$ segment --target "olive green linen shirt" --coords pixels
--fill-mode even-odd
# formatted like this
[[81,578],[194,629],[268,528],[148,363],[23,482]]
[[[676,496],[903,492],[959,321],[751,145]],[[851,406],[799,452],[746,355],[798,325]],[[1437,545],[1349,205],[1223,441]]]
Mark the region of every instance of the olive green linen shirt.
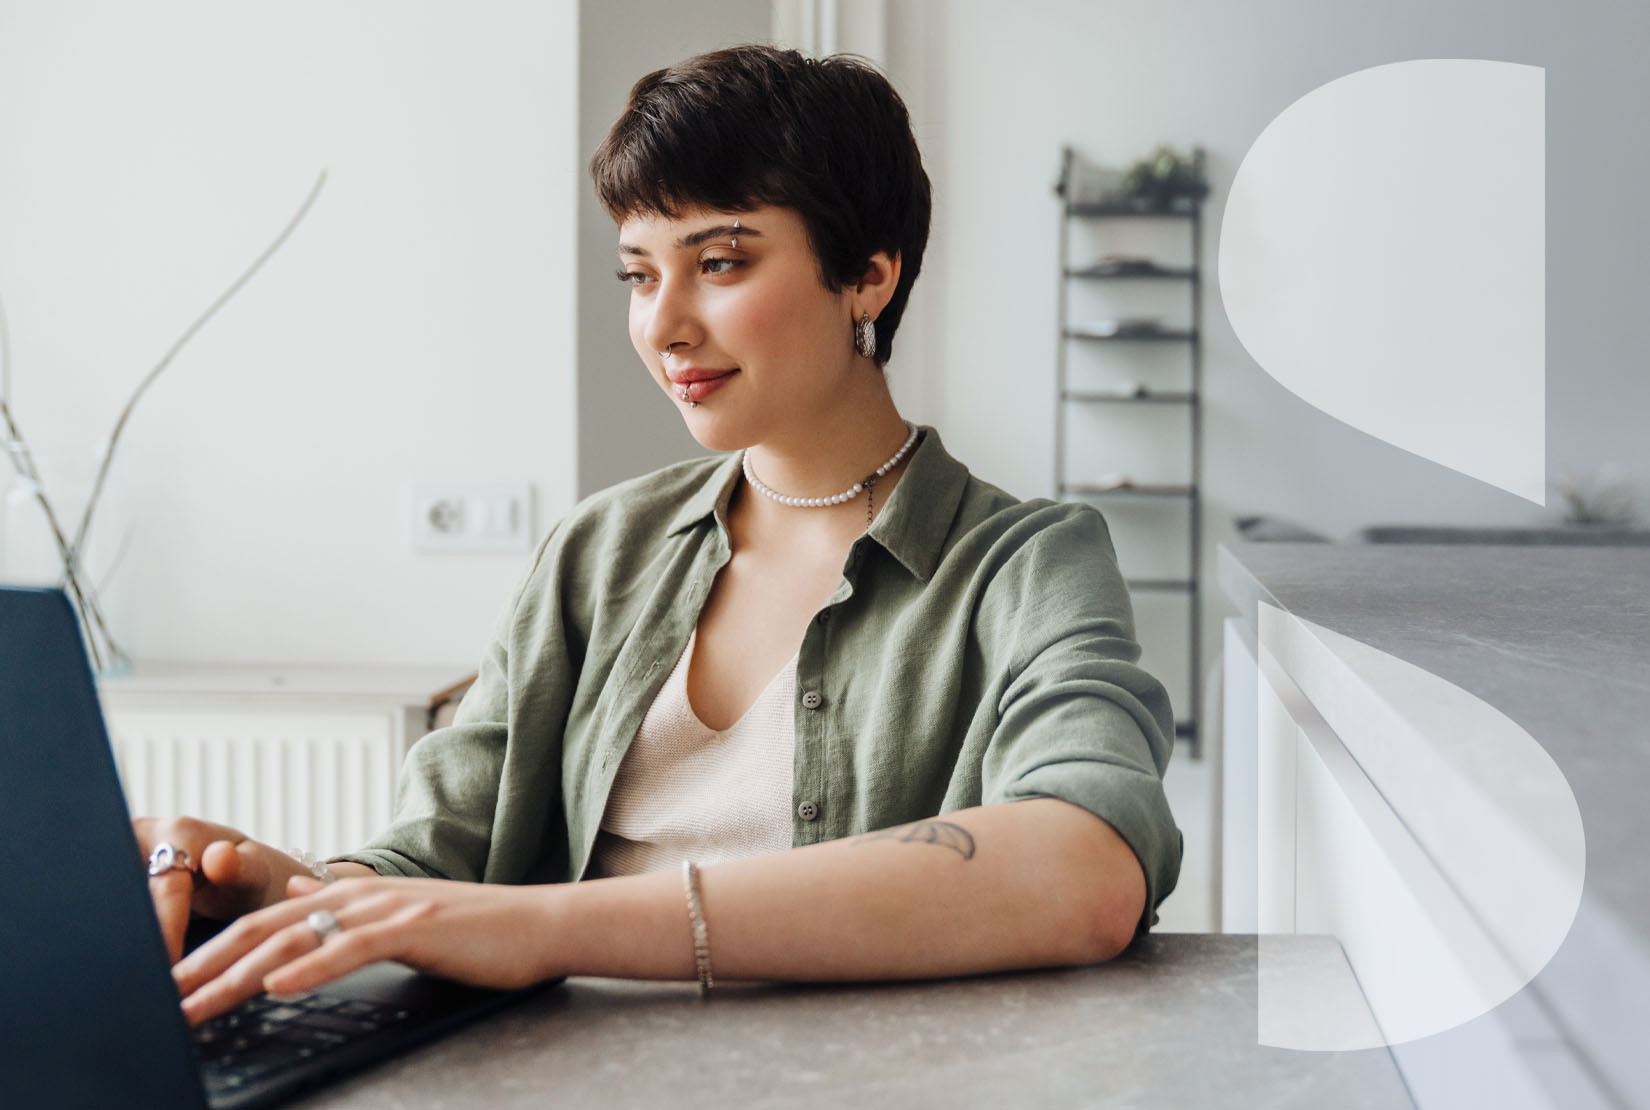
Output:
[[[1164,686],[1138,666],[1131,605],[1104,519],[1093,506],[1016,499],[973,477],[928,427],[880,515],[850,549],[838,588],[807,626],[797,657],[791,844],[800,847],[980,805],[1043,797],[1062,798],[1108,821],[1134,850],[1148,889],[1142,931],[1177,881],[1183,845],[1160,784],[1172,747],[1173,717]],[[391,829],[349,858],[385,874],[508,883],[564,882],[583,878],[619,765],[648,708],[685,647],[720,568],[730,559],[727,508],[741,474],[738,454],[685,462],[606,490],[580,503],[546,538],[501,620],[451,726],[427,734],[408,752]]]

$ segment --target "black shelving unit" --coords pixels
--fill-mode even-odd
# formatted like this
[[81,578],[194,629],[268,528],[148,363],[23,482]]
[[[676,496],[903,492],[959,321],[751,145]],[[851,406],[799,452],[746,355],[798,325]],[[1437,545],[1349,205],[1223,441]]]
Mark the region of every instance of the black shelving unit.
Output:
[[[1163,208],[1124,203],[1085,203],[1074,200],[1075,152],[1063,147],[1058,193],[1062,200],[1059,245],[1058,340],[1054,459],[1056,496],[1075,499],[1140,498],[1183,500],[1187,508],[1190,577],[1127,578],[1130,591],[1184,593],[1188,608],[1188,714],[1175,722],[1176,736],[1190,741],[1192,759],[1202,758],[1201,728],[1200,634],[1202,422],[1201,395],[1202,373],[1201,315],[1202,202],[1177,202],[1175,207]],[[1072,479],[1066,472],[1067,416],[1072,405],[1111,405],[1147,404],[1184,406],[1190,425],[1189,483],[1139,483],[1127,480],[1103,484]],[[1074,326],[1068,321],[1068,288],[1071,281],[1186,282],[1190,296],[1190,327],[1178,329],[1098,330],[1092,327]],[[1189,346],[1190,386],[1185,390],[1156,390],[1141,386],[1131,390],[1073,390],[1068,383],[1068,350],[1073,343],[1143,344],[1177,343]],[[1170,220],[1186,222],[1191,240],[1190,267],[1166,266],[1151,262],[1073,266],[1070,257],[1070,226],[1077,220]],[[1202,150],[1194,152],[1201,163]]]

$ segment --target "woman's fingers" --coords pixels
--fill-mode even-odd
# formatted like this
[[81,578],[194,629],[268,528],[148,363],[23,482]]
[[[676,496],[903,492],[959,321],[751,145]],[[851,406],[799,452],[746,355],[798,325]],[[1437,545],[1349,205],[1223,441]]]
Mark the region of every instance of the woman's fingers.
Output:
[[227,1011],[264,990],[263,980],[268,973],[316,949],[321,944],[320,935],[301,920],[277,930],[246,955],[184,999],[183,1009],[186,1019],[192,1025],[201,1023]]
[[315,989],[375,962],[393,957],[404,940],[402,934],[408,919],[416,911],[404,910],[386,918],[366,924],[353,924],[300,958],[267,974],[263,981],[263,989],[276,994],[297,994]]
[[279,931],[307,918],[308,913],[323,907],[323,898],[317,895],[290,899],[238,918],[216,936],[178,963],[172,972],[181,995],[190,995],[215,978],[225,973]]
[[170,962],[176,964],[181,957],[190,916],[194,887],[194,877],[178,870],[149,878],[149,885]]
[[[399,901],[394,891],[375,889],[364,880],[344,880],[332,885],[297,879],[291,885],[297,893],[307,893],[241,918],[174,967],[174,978],[184,1002],[185,1017],[193,1024],[206,1020],[265,990],[264,979],[270,973],[322,947],[320,934],[307,923],[310,914],[319,910],[332,911],[345,931],[330,938],[333,944],[350,935],[348,928],[367,925],[392,913]],[[314,982],[313,986],[340,976],[382,957],[374,954],[351,958],[356,946],[348,945],[345,959],[326,965],[338,969]]]
[[149,856],[163,844],[172,847],[175,868],[149,878],[150,891],[170,959],[175,963],[181,955],[192,906],[199,884],[198,872],[209,845],[224,834],[239,836],[232,830],[186,818],[168,819],[138,818],[133,821],[133,828],[144,866],[148,865]]
[[[554,911],[544,891],[422,879],[353,877],[328,885],[297,877],[286,884],[287,899],[243,917],[173,968],[187,1018],[192,1024],[210,1019],[264,990],[285,994],[311,990],[378,960],[393,959],[432,974],[498,988],[521,987],[558,973],[552,952],[546,951],[544,921]],[[324,939],[307,921],[318,909],[333,913],[341,930]]]

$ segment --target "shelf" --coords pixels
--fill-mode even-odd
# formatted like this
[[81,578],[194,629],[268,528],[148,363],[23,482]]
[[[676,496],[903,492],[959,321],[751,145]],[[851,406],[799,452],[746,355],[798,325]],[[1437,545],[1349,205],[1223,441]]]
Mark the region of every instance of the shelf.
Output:
[[1118,403],[1197,403],[1197,395],[1187,391],[1152,391],[1142,388],[1131,391],[1067,391],[1061,395],[1064,400],[1082,402]]
[[1196,492],[1195,486],[1180,484],[1149,484],[1121,483],[1108,485],[1073,483],[1065,483],[1060,486],[1061,494],[1085,496],[1141,496],[1164,497],[1194,496]]
[[1103,333],[1088,331],[1080,328],[1066,328],[1063,333],[1066,338],[1093,341],[1195,341],[1198,335],[1195,331],[1187,330],[1129,331],[1114,333]]
[[1070,217],[1093,218],[1147,218],[1190,219],[1197,215],[1197,206],[1186,209],[1170,209],[1138,208],[1130,205],[1111,203],[1104,204],[1086,203],[1068,204],[1066,214]]
[[[1129,590],[1143,598],[1169,599],[1161,607],[1178,615],[1185,598],[1187,681],[1182,716],[1173,726],[1176,741],[1189,740],[1193,760],[1203,752],[1197,723],[1204,715],[1201,622],[1203,429],[1203,280],[1209,265],[1204,252],[1203,207],[1209,196],[1148,197],[1128,194],[1103,174],[1093,174],[1068,144],[1061,148],[1058,260],[1059,291],[1055,302],[1054,496],[1069,503],[1092,503],[1131,528],[1179,530],[1181,507],[1186,507],[1186,560],[1141,568],[1147,574],[1123,579]],[[1090,462],[1078,476],[1068,473],[1068,440],[1103,443],[1110,438],[1094,425],[1115,429],[1120,421],[1146,425],[1166,419],[1178,426],[1184,413],[1189,437],[1187,466],[1168,464],[1166,476],[1135,475],[1136,465],[1151,471],[1156,466],[1130,457],[1108,457],[1105,468]],[[1069,363],[1107,359],[1106,373],[1073,383]],[[1160,221],[1136,226],[1160,244],[1129,239],[1129,225],[1101,223],[1076,229],[1079,220]],[[1186,375],[1154,378],[1148,368],[1152,359],[1186,363]],[[1178,405],[1151,418],[1143,409],[1125,408],[1073,410],[1073,405]],[[1074,283],[1140,281],[1124,302],[1110,303],[1129,287],[1087,285],[1087,293],[1074,288]],[[1098,355],[1075,349],[1075,345],[1099,342],[1123,343]],[[1206,152],[1193,146],[1192,163],[1201,178]],[[1166,249],[1184,231],[1190,252]],[[1172,305],[1185,294],[1188,312]],[[1138,364],[1132,371],[1111,364]]]
[[1185,591],[1190,592],[1194,587],[1194,583],[1189,579],[1157,578],[1126,578],[1125,583],[1130,590],[1159,591]]
[[1065,276],[1069,278],[1108,280],[1128,279],[1197,280],[1199,276],[1195,269],[1180,268],[1120,269],[1114,267],[1097,265],[1084,268],[1073,268],[1065,270]]

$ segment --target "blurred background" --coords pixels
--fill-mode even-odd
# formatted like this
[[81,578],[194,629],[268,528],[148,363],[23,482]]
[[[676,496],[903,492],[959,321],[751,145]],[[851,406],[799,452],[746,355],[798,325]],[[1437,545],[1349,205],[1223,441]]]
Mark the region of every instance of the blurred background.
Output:
[[[1516,0],[1021,0],[654,0],[244,3],[0,2],[0,285],[11,344],[6,400],[72,499],[132,390],[186,328],[268,244],[326,170],[326,186],[293,236],[177,357],[136,410],[114,466],[90,563],[110,621],[137,662],[326,668],[422,668],[417,676],[469,673],[535,542],[582,495],[700,451],[639,367],[624,330],[625,290],[612,279],[614,228],[596,204],[584,166],[636,77],[695,52],[766,39],[818,53],[853,50],[881,65],[908,101],[936,194],[931,246],[888,371],[906,416],[936,426],[973,472],[1021,497],[1055,496],[1063,236],[1082,254],[1055,190],[1067,145],[1095,166],[1122,168],[1163,143],[1206,152],[1202,269],[1201,657],[1189,668],[1186,596],[1136,595],[1142,640],[1179,706],[1214,664],[1226,604],[1212,584],[1215,547],[1250,517],[1334,541],[1360,541],[1370,526],[1562,527],[1565,484],[1631,502],[1650,484],[1650,390],[1637,311],[1648,291],[1637,199],[1650,168],[1643,130],[1645,15],[1634,5]],[[1544,67],[1547,74],[1547,467],[1554,490],[1545,508],[1391,446],[1312,408],[1255,366],[1225,320],[1215,271],[1223,198],[1248,148],[1278,114],[1319,86],[1366,67],[1417,58],[1480,58]],[[1068,413],[1069,468],[1185,481],[1185,416],[1138,407],[1120,424]],[[1209,762],[1185,752],[1169,776],[1189,848],[1182,890],[1163,911],[1165,928],[1213,928]],[[1105,504],[1126,573],[1188,574],[1184,513]],[[9,467],[0,466],[7,507],[0,561],[15,581],[38,574],[39,526]],[[439,505],[486,517],[457,545],[427,534]],[[1108,374],[1095,351],[1067,350],[1070,374]]]

